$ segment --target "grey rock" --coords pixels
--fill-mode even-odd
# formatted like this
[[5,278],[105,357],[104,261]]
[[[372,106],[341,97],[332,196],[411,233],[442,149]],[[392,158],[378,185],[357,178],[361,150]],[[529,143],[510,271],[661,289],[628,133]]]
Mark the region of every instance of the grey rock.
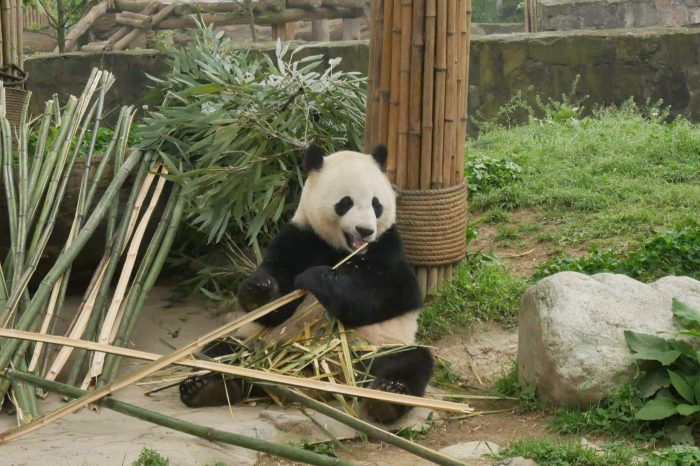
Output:
[[667,277],[649,285],[637,281],[626,276],[606,273],[589,276],[573,272],[562,272],[544,279],[526,291],[521,301],[519,324],[518,370],[521,384],[534,385],[540,398],[558,405],[569,406],[594,403],[608,395],[623,382],[630,379],[634,372],[624,334],[625,330],[654,334],[661,332],[670,332],[675,329],[671,311],[672,298],[676,298],[691,306],[700,305],[700,282],[687,277]]
[[462,442],[441,449],[438,452],[460,461],[467,461],[477,459],[489,454],[496,454],[501,448],[498,444],[486,441],[473,441],[469,442]]
[[495,466],[539,466],[534,460],[526,458],[520,456],[506,459],[496,464]]

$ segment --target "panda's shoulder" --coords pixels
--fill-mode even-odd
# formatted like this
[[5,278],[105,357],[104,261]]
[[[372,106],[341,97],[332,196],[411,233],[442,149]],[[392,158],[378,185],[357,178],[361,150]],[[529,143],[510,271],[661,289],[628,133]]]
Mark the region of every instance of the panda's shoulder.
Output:
[[285,254],[304,255],[310,253],[317,255],[323,253],[330,254],[330,248],[313,230],[298,225],[292,222],[283,226],[279,231],[269,248],[268,253],[287,255]]

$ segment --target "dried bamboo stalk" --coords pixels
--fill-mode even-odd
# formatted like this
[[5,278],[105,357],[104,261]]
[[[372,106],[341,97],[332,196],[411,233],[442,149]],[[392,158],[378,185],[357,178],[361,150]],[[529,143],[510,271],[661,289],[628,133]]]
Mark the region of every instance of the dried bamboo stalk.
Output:
[[442,176],[443,159],[444,149],[444,134],[445,98],[447,63],[446,36],[447,28],[447,0],[437,1],[436,34],[435,67],[434,96],[434,106],[433,121],[434,119],[431,178],[431,188],[440,188],[444,187]]
[[396,169],[398,153],[397,151],[398,141],[397,135],[398,131],[399,115],[398,116],[400,87],[396,84],[400,79],[400,71],[401,25],[401,5],[395,0],[392,15],[391,22],[392,26],[391,33],[391,49],[390,56],[392,57],[391,64],[389,104],[389,111],[388,130],[386,134],[388,151],[388,158],[386,166],[386,172],[388,177],[391,182],[396,182]]
[[406,188],[415,190],[420,188],[420,178],[421,146],[422,138],[421,131],[423,70],[425,14],[425,0],[415,0],[413,8],[413,18],[411,42],[411,66],[409,107],[409,133],[407,161],[407,179]]
[[[381,51],[382,41],[383,17],[384,0],[379,0],[371,3],[370,17],[370,49],[369,53],[370,57],[368,75],[367,115],[364,136],[364,149],[366,153],[371,153],[378,140],[378,129],[377,125],[368,122],[378,122],[379,108],[379,92],[381,73]],[[315,30],[317,21],[312,22],[312,29]],[[327,19],[326,21],[326,31],[327,29]]]
[[393,36],[392,30],[393,26],[393,16],[394,0],[388,0],[384,3],[382,39],[381,51],[378,52],[381,63],[379,94],[379,102],[380,102],[377,138],[374,142],[376,144],[382,143],[387,144],[387,139],[389,124],[390,100],[392,57],[391,53]]
[[[159,198],[165,183],[165,178],[160,176],[150,202],[142,217],[136,230],[131,240],[117,285],[110,305],[105,316],[98,339],[99,342],[105,344],[113,340],[113,334],[118,328],[118,314],[129,283],[141,244],[151,217]],[[90,372],[90,376],[95,377],[101,374],[105,356],[104,353],[94,353]],[[143,202],[147,193],[142,191],[136,203]],[[151,172],[148,176],[155,176]]]
[[[296,387],[384,401],[416,407],[421,407],[450,412],[470,414],[475,410],[466,404],[400,394],[365,388],[348,386],[343,384],[318,381],[312,378],[291,376],[235,366],[228,364],[194,359],[188,356],[192,353],[185,353],[180,350],[164,356],[143,351],[109,345],[105,345],[90,341],[69,339],[64,337],[0,328],[0,337],[65,345],[96,351],[106,352],[148,361],[152,361],[146,367],[165,359],[171,360],[170,364],[174,364],[251,379],[261,383],[280,384]],[[37,430],[33,428],[27,431],[22,428],[0,434],[0,444],[18,437],[18,431],[26,432]],[[71,403],[43,417],[39,424],[45,425],[57,419],[54,414],[73,404]],[[108,387],[89,394],[80,400],[90,399],[92,403],[101,398],[100,392]],[[136,375],[142,373],[143,369],[123,380],[136,379]],[[182,353],[181,357],[176,359],[176,353]],[[137,381],[132,380],[128,385]]]
[[433,121],[434,101],[435,45],[436,47],[436,0],[426,0],[425,11],[424,53],[423,70],[422,109],[422,121],[420,175],[420,189],[425,190],[431,188],[432,170],[432,146],[434,125]]
[[464,179],[465,145],[467,135],[468,113],[469,64],[470,48],[471,0],[461,0],[463,5],[460,10],[461,20],[461,45],[459,62],[462,75],[462,80],[460,84],[459,95],[460,108],[459,113],[460,132],[457,141],[459,145],[457,153],[457,160],[454,177],[454,184],[460,183]]
[[401,5],[401,24],[399,58],[399,76],[398,87],[399,91],[398,106],[397,138],[396,171],[395,183],[402,188],[408,186],[408,143],[410,100],[411,58],[412,18],[413,9],[412,0],[402,0]]
[[12,23],[10,14],[11,14],[10,0],[0,0],[0,20],[2,24],[3,40],[3,47],[2,51],[4,64],[6,65],[12,63],[11,49],[12,35],[11,23]]
[[451,180],[453,172],[453,166],[456,161],[455,147],[457,127],[456,123],[458,102],[456,102],[457,92],[457,18],[458,14],[457,9],[457,0],[447,0],[447,20],[446,43],[446,60],[447,68],[446,73],[444,130],[443,145],[444,154],[443,157],[442,174],[443,186],[451,186]]

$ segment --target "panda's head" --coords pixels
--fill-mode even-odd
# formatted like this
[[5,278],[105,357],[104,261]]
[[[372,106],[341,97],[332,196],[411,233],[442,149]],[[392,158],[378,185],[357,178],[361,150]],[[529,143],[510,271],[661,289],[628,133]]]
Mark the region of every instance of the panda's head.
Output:
[[387,155],[387,148],[380,144],[371,155],[348,151],[342,151],[327,155],[317,145],[310,145],[305,151],[302,162],[303,168],[308,175],[303,188],[299,204],[292,221],[302,227],[309,227],[330,245],[340,250],[353,251],[365,243],[376,240],[395,223],[396,195],[384,172]]

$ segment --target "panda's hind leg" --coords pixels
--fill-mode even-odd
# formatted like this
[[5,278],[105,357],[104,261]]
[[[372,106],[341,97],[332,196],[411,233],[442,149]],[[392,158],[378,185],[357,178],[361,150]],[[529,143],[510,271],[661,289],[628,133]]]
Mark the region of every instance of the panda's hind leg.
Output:
[[[433,358],[428,349],[421,347],[417,347],[392,354],[378,357],[373,359],[370,368],[370,373],[375,377],[374,381],[370,384],[370,388],[396,393],[417,396],[423,396],[433,373]],[[396,421],[411,409],[407,406],[384,402],[378,400],[364,399],[363,404],[363,411],[374,421],[384,424],[389,424]]]
[[[191,376],[179,384],[180,399],[186,406],[194,407],[220,406],[230,404],[235,404],[241,401],[243,397],[243,392],[240,380],[220,374],[213,373],[200,376]],[[220,340],[211,343],[205,347],[202,353],[206,356],[213,358],[232,354],[236,349],[234,343],[226,340]]]

